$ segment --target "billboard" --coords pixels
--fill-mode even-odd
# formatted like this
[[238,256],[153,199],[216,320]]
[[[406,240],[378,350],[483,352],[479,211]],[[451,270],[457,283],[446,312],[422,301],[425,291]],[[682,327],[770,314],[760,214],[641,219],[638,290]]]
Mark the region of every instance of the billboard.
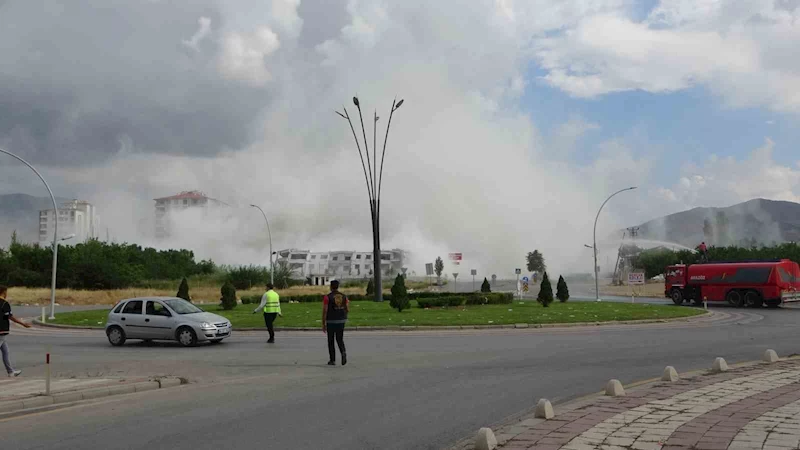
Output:
[[454,253],[449,253],[448,257],[451,262],[455,265],[459,265],[463,258],[463,257],[462,253],[458,252]]

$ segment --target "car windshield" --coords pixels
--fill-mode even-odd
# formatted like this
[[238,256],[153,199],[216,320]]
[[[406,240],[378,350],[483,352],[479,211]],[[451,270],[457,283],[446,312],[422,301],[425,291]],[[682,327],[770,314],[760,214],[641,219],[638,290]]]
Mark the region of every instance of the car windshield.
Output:
[[182,315],[187,314],[199,313],[204,311],[199,308],[185,300],[181,299],[168,299],[163,301],[167,305],[175,312]]

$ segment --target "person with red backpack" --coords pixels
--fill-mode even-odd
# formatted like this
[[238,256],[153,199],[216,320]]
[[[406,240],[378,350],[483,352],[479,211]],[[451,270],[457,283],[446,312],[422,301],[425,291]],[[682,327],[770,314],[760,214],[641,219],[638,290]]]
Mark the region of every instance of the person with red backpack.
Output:
[[323,297],[322,329],[327,335],[329,355],[329,360],[328,365],[335,365],[336,355],[334,344],[334,339],[340,350],[343,365],[347,365],[347,358],[345,346],[343,339],[343,334],[349,311],[349,300],[344,293],[339,292],[339,280],[332,280],[330,284],[331,288],[331,292]]

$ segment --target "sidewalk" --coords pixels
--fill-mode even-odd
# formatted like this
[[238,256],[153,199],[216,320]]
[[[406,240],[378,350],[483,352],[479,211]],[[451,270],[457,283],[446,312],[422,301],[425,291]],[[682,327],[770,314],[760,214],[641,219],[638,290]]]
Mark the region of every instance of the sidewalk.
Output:
[[49,407],[112,396],[178,386],[183,383],[181,379],[175,378],[161,378],[157,379],[139,378],[99,378],[77,379],[51,379],[50,394],[46,396],[46,382],[44,378],[20,378],[0,378],[0,418],[7,414],[18,414],[44,407]]
[[[554,407],[556,416],[549,420],[531,418],[494,430],[500,449],[507,450],[535,449],[540,450],[680,450],[685,449],[708,450],[784,450],[800,448],[800,359],[790,359],[771,364],[762,363],[738,368],[719,374],[701,373],[673,382],[656,382],[629,389],[624,397],[598,396]],[[460,450],[475,448],[474,439],[454,447]]]

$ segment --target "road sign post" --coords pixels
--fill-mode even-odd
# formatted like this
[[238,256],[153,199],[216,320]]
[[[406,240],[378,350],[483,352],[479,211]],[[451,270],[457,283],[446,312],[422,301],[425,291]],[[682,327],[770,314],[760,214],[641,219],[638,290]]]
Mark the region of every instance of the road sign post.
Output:
[[453,272],[454,282],[454,293],[458,292],[457,291],[457,278],[458,274],[456,271],[454,274]]
[[522,269],[519,268],[515,269],[515,273],[517,276],[517,285],[516,283],[517,289],[517,296],[521,298],[520,278],[521,270]]
[[477,273],[476,269],[471,269],[471,272],[473,284],[473,292],[475,292],[475,277]]

